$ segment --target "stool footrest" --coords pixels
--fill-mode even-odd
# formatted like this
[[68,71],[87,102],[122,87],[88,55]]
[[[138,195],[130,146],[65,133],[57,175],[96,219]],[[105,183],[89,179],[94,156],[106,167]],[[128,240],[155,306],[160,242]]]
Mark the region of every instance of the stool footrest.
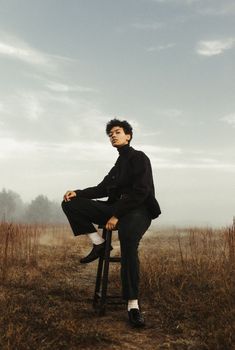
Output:
[[121,262],[121,257],[109,257],[109,261],[112,262]]

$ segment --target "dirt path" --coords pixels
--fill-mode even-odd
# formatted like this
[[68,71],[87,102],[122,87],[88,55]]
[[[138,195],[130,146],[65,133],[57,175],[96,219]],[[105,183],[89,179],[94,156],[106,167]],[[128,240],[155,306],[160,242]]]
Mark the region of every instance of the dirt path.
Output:
[[[92,300],[94,292],[97,266],[97,261],[84,265],[79,265],[79,275],[73,280],[73,284],[77,282],[80,286],[80,292],[88,297],[83,304],[83,309],[79,311],[84,315],[84,321],[88,320],[95,328],[100,333],[104,332],[112,340],[112,344],[103,344],[100,348],[98,344],[90,349],[100,349],[143,349],[149,350],[156,349],[169,349],[169,337],[166,337],[160,327],[158,317],[156,310],[152,309],[148,303],[143,300],[142,305],[143,314],[146,321],[146,327],[142,329],[134,329],[129,325],[126,305],[113,305],[107,304],[105,316],[98,316],[92,306]],[[110,264],[108,295],[120,295],[121,289],[119,264]],[[119,243],[114,241],[113,246],[112,256],[119,256]],[[81,256],[87,255],[87,247],[80,250]]]

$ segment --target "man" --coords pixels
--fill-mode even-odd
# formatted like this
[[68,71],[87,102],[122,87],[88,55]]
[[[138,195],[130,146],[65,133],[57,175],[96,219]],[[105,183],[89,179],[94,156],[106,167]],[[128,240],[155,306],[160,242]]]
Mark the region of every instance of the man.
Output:
[[[140,312],[138,303],[139,283],[139,269],[138,246],[141,238],[151,224],[151,220],[159,216],[161,212],[158,202],[155,198],[152,172],[150,160],[142,151],[138,151],[129,146],[133,134],[131,125],[126,121],[121,121],[117,119],[113,119],[106,124],[106,132],[110,139],[112,146],[118,149],[119,156],[114,166],[105,177],[102,182],[96,186],[87,188],[82,190],[68,191],[65,193],[62,207],[68,219],[75,236],[82,234],[87,234],[93,244],[91,252],[85,257],[80,260],[81,263],[88,263],[95,260],[104,253],[105,247],[105,241],[99,234],[93,224],[100,224],[105,225],[107,229],[118,228],[118,234],[120,242],[121,254],[121,269],[122,291],[123,298],[128,301],[128,315],[130,324],[135,327],[142,327],[146,324]],[[96,201],[93,199],[108,197],[108,201]]]

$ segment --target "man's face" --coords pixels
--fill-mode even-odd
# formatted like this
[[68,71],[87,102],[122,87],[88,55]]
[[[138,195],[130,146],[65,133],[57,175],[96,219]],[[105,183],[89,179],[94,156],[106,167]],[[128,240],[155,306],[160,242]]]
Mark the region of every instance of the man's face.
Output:
[[121,147],[127,144],[131,137],[131,135],[125,133],[122,127],[116,126],[110,130],[109,135],[110,140],[114,148],[115,147]]

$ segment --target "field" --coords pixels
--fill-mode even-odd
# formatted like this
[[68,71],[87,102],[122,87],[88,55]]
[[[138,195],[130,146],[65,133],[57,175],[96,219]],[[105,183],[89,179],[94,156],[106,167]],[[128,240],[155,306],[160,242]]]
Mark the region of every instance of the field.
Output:
[[[0,223],[0,257],[1,261],[0,280],[0,348],[6,350],[115,349],[147,349],[198,350],[235,349],[235,227],[217,229],[192,227],[179,229],[148,231],[142,240],[139,248],[141,265],[141,305],[146,321],[146,328],[141,330],[131,329],[127,322],[126,305],[108,306],[105,316],[99,317],[92,308],[92,302],[97,262],[81,265],[78,260],[90,251],[90,244],[85,236],[73,237],[68,226],[40,226],[5,223]],[[121,292],[119,265],[113,264],[110,273],[109,292]],[[119,243],[115,232],[112,255],[119,255]]]

